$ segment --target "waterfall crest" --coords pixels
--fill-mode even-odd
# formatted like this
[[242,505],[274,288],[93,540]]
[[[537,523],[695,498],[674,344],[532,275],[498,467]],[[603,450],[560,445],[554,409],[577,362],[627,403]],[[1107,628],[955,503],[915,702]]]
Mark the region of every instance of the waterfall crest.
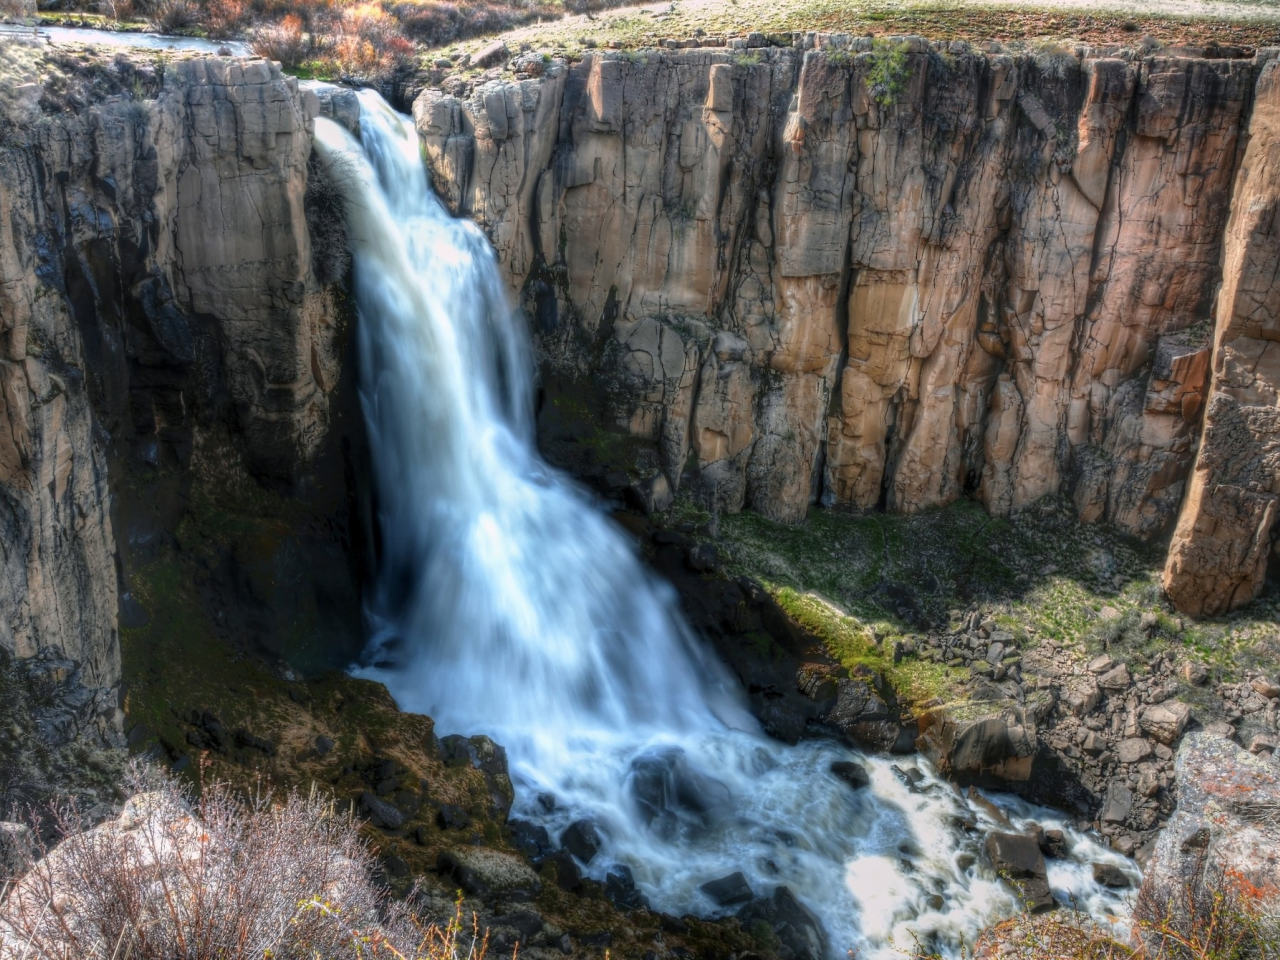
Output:
[[[492,249],[477,226],[449,215],[429,187],[413,124],[369,91],[361,93],[360,139],[324,117],[316,121],[316,149],[344,191],[359,316],[361,394],[373,453],[384,551],[369,610],[374,629],[364,674],[384,682],[403,708],[431,714],[442,732],[487,733],[508,749],[519,814],[546,824],[553,837],[583,816],[596,822],[604,844],[586,872],[600,878],[614,864],[626,864],[656,910],[723,913],[700,886],[740,869],[758,897],[785,885],[822,921],[832,957],[854,948],[868,958],[899,956],[891,942],[910,946],[912,933],[951,954],[990,920],[1016,912],[1016,901],[977,856],[979,836],[954,825],[971,820],[990,830],[995,822],[931,776],[918,788],[906,786],[885,761],[817,740],[789,748],[763,736],[726,671],[683,625],[671,590],[647,573],[627,540],[575,485],[544,464],[536,451],[531,403],[533,363],[524,319],[507,304]],[[1105,859],[1136,875],[1133,864],[1068,829],[1072,859],[1051,864],[1050,884],[1094,913],[1122,912],[1119,897],[1093,883],[1086,863]],[[830,772],[835,760],[864,765],[871,785],[857,793]],[[1007,802],[1015,822],[1034,816],[1045,826],[1063,826],[1053,814]],[[534,799],[540,792],[556,797],[550,813]]]

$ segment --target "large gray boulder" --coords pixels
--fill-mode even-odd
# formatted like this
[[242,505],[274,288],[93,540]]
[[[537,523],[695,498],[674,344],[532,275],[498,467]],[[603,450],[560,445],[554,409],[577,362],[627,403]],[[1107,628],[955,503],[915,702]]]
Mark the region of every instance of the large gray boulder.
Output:
[[1280,764],[1251,754],[1227,739],[1207,733],[1194,733],[1184,740],[1176,758],[1178,807],[1159,838],[1137,898],[1134,917],[1147,925],[1147,936],[1158,936],[1149,929],[1171,917],[1175,924],[1204,925],[1217,893],[1226,894],[1226,910],[1234,912],[1242,910],[1273,919],[1280,915]]

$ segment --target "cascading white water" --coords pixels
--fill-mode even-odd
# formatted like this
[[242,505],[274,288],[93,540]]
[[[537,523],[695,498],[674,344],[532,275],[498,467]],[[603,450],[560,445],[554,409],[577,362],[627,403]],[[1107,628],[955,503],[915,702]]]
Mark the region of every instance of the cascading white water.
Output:
[[[600,878],[614,864],[626,864],[656,910],[713,914],[718,909],[699,886],[741,869],[758,897],[786,884],[824,923],[832,955],[895,956],[916,937],[950,953],[994,918],[1015,912],[1015,899],[976,855],[981,831],[996,826],[990,816],[932,777],[910,790],[883,759],[862,756],[832,742],[781,745],[763,736],[726,671],[704,652],[680,620],[671,591],[648,574],[625,539],[577,487],[542,463],[535,449],[531,408],[533,365],[523,318],[506,303],[491,246],[473,223],[451,217],[430,191],[413,125],[371,92],[363,92],[359,142],[334,122],[317,119],[316,148],[344,188],[360,323],[361,383],[378,487],[383,556],[371,612],[377,625],[365,674],[384,681],[402,707],[431,714],[442,732],[487,733],[507,748],[520,812],[547,825],[553,837],[579,817],[596,822],[604,844],[587,871]],[[1136,866],[1067,828],[1071,859],[1050,864],[1055,893],[1096,914],[1124,914],[1122,897],[1095,884],[1085,863],[1109,860],[1136,878]],[[834,760],[862,763],[871,786],[856,793],[829,771]],[[1051,813],[1010,806],[1015,822],[1034,813],[1045,827],[1064,826]],[[550,813],[534,800],[542,792],[556,797]],[[976,834],[956,824],[977,820]]]

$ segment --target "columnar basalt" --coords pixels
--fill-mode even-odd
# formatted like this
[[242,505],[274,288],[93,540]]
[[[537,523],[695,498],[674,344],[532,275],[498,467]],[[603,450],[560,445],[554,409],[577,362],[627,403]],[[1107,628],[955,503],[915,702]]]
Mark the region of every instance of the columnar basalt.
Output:
[[[973,495],[999,516],[1051,494],[1071,495],[1081,516],[1148,539],[1168,533],[1184,497],[1208,387],[1214,305],[1240,144],[1267,52],[1242,60],[1093,48],[1012,56],[904,39],[897,47],[809,36],[794,49],[590,55],[576,65],[515,62],[516,78],[419,96],[414,113],[438,187],[457,212],[474,217],[493,239],[513,292],[524,297],[550,371],[602,383],[617,427],[653,444],[670,483],[691,482],[715,508],[798,520],[812,503],[915,512]],[[1264,82],[1255,99],[1274,99]]]

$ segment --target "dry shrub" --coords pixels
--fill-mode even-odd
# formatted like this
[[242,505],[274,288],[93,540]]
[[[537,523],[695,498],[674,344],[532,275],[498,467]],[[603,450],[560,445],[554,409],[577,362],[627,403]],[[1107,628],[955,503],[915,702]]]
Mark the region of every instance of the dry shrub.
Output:
[[190,28],[200,23],[201,13],[199,5],[193,0],[156,0],[149,13],[150,22],[153,29],[161,33],[176,33]]
[[265,26],[256,31],[252,45],[254,54],[278,61],[287,69],[295,68],[314,57],[316,52],[313,34],[306,29],[302,19],[297,14],[289,14],[277,23]]
[[36,11],[35,4],[29,0],[0,0],[0,21],[15,20],[21,20],[34,15]]
[[227,39],[240,35],[251,19],[251,11],[246,0],[206,0],[203,13],[203,25],[208,36],[213,39]]
[[265,957],[386,957],[451,960],[466,951],[481,960],[484,943],[463,936],[459,917],[445,929],[419,926],[404,910],[390,909],[370,879],[373,861],[352,816],[317,796],[291,793],[276,802],[264,795],[244,800],[220,783],[207,788],[195,802],[172,781],[161,781],[130,801],[120,819],[84,832],[74,807],[57,809],[54,825],[66,838],[34,863],[0,908],[0,957],[20,956],[34,960],[261,960]]

